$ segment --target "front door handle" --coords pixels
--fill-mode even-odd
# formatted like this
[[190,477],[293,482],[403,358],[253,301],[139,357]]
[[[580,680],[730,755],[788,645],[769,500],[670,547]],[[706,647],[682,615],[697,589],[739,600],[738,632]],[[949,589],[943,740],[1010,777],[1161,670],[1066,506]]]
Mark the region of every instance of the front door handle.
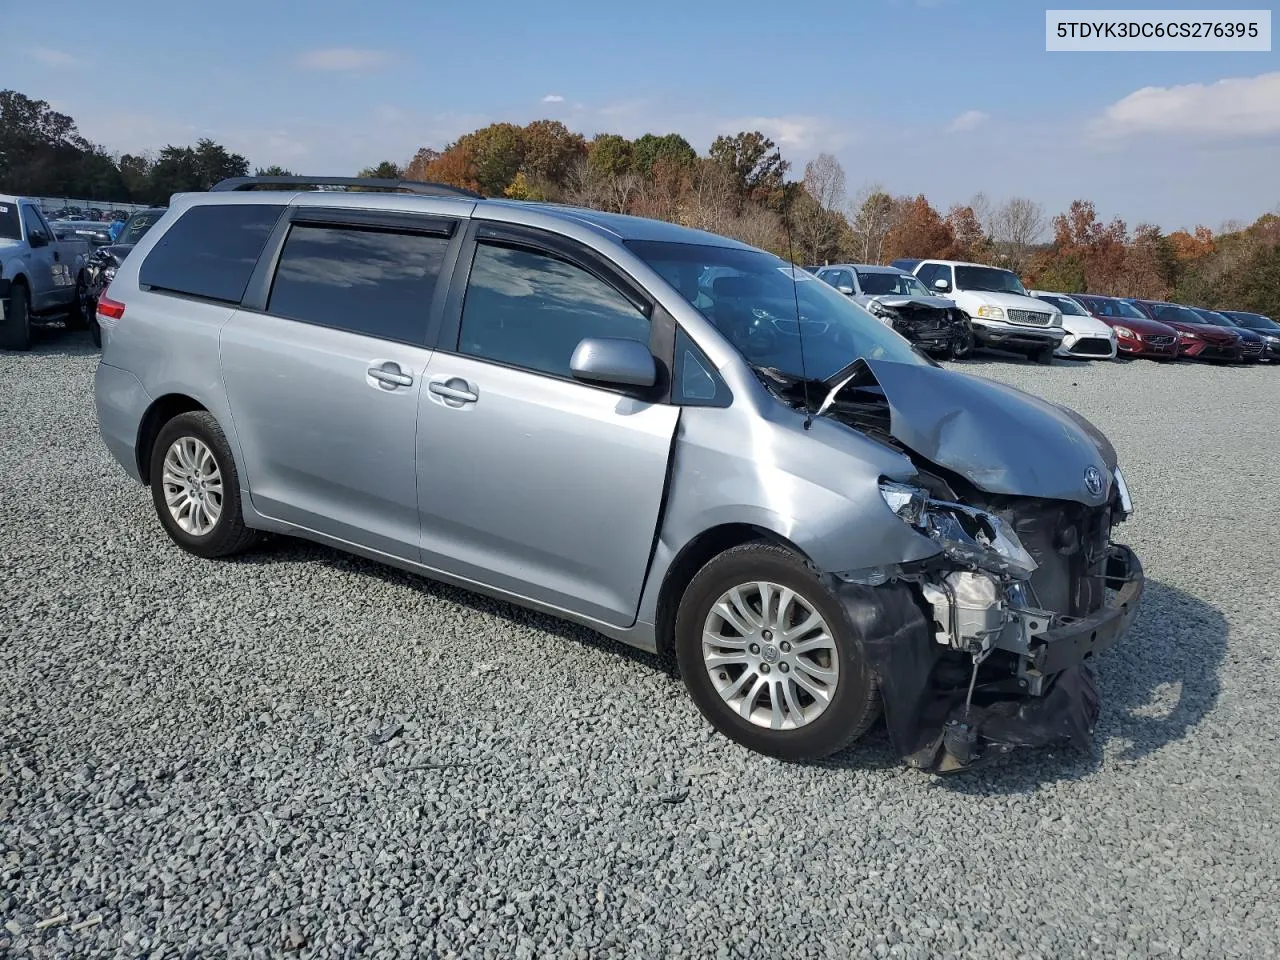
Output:
[[454,377],[444,381],[434,381],[429,384],[429,388],[432,393],[441,397],[451,406],[459,406],[466,403],[473,403],[478,400],[478,396],[473,387],[461,378]]
[[386,361],[378,365],[369,367],[366,374],[380,385],[382,389],[393,390],[402,386],[410,386],[413,382],[413,377],[402,371],[398,364],[392,361]]

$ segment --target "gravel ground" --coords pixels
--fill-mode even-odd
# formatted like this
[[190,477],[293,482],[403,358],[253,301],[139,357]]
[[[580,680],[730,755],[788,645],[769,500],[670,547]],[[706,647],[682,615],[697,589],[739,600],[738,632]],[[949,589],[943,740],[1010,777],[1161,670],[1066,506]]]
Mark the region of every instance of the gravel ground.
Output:
[[716,736],[659,663],[579,629],[307,544],[279,540],[241,561],[210,563],[184,555],[163,536],[145,491],[128,482],[98,441],[91,392],[95,354],[80,336],[47,338],[29,355],[0,354],[0,956],[57,956],[928,957],[1259,957],[1280,955],[1280,808],[1276,637],[1280,370],[1125,364],[1035,366],[986,358],[962,366],[1073,405],[1106,430],[1117,446],[1140,513],[1120,531],[1145,561],[1149,590],[1133,633],[1102,660],[1103,713],[1094,750],[1017,754],[982,772],[941,780],[900,767],[880,730],[832,762],[796,767],[751,754]]

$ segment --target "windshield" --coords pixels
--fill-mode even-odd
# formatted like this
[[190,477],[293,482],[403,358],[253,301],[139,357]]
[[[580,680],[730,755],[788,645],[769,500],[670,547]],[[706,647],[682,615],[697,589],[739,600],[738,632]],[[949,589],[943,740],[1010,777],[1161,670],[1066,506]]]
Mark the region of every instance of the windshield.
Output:
[[1250,329],[1267,331],[1269,332],[1280,331],[1280,324],[1262,315],[1242,312],[1234,312],[1228,315],[1236,321],[1239,326]]
[[1193,313],[1201,317],[1203,322],[1208,324],[1220,326],[1231,327],[1236,326],[1226,318],[1212,311],[1196,308],[1191,308]]
[[861,290],[864,294],[876,296],[886,295],[932,296],[919,280],[911,274],[876,271],[858,271],[857,274]]
[[965,290],[1012,293],[1026,296],[1027,292],[1016,275],[1010,271],[997,268],[973,266],[956,266],[955,271],[956,277],[955,286],[957,290]]
[[22,236],[18,210],[15,204],[0,203],[0,239],[15,240],[20,240]]
[[1088,316],[1089,314],[1074,300],[1068,297],[1047,295],[1041,295],[1036,297],[1059,308],[1064,315],[1081,316]]
[[1138,308],[1134,305],[1124,300],[1111,300],[1102,302],[1115,306],[1114,315],[1134,319],[1147,319],[1145,314]]
[[125,224],[115,242],[119,244],[136,244],[142,237],[163,215],[167,211],[144,211],[132,215]]
[[1202,325],[1213,325],[1195,312],[1188,308],[1178,305],[1163,304],[1155,306],[1156,320],[1168,320],[1187,324]]
[[[720,331],[753,366],[775,368],[794,378],[826,379],[859,358],[890,360],[903,363],[926,364],[908,342],[836,289],[771,254],[759,250],[657,241],[627,241],[627,246],[674,287]],[[801,320],[797,325],[797,301]]]

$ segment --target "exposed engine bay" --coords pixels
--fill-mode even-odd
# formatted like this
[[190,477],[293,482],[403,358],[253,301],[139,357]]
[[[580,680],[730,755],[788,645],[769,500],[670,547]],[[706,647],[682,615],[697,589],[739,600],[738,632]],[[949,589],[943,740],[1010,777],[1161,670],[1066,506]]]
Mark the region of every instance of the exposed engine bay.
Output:
[[[879,685],[894,749],[913,766],[942,773],[968,768],[1021,746],[1041,746],[1064,739],[1089,744],[1100,708],[1091,662],[1124,634],[1136,614],[1143,587],[1143,571],[1133,552],[1111,541],[1112,528],[1133,513],[1128,491],[1109,444],[1080,451],[1079,462],[1036,463],[1036,450],[1021,449],[1022,465],[991,456],[1010,447],[990,438],[990,426],[967,423],[975,407],[951,408],[932,424],[918,418],[905,429],[882,379],[897,376],[902,364],[879,367],[860,361],[823,384],[824,398],[816,413],[842,422],[908,456],[919,472],[911,484],[882,480],[879,490],[889,510],[939,546],[939,553],[927,560],[841,573],[836,584]],[[897,390],[915,399],[928,389],[927,374]],[[1070,423],[1088,425],[1071,412],[1057,407],[1044,413]],[[1061,475],[1075,471],[1077,493],[1066,489]],[[984,437],[985,452],[964,440]],[[1071,496],[1024,495],[1019,487],[1036,494],[1066,492]],[[806,385],[788,384],[779,394],[805,389]]]
[[936,306],[905,296],[882,296],[871,299],[866,306],[869,312],[913,343],[930,352],[946,355],[963,344],[969,332],[967,321],[957,308]]

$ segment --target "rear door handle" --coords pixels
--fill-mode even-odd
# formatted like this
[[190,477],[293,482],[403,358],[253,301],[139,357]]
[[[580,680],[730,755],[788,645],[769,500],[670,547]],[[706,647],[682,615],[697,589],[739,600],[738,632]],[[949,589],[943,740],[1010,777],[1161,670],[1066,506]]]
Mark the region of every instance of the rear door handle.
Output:
[[413,377],[403,372],[397,363],[391,361],[385,361],[379,365],[369,367],[367,371],[368,376],[379,383],[383,389],[392,390],[402,386],[410,386],[413,382]]
[[447,401],[452,401],[451,405],[460,405],[466,403],[475,403],[478,399],[478,395],[467,381],[455,377],[445,381],[434,381],[429,384],[429,390]]

